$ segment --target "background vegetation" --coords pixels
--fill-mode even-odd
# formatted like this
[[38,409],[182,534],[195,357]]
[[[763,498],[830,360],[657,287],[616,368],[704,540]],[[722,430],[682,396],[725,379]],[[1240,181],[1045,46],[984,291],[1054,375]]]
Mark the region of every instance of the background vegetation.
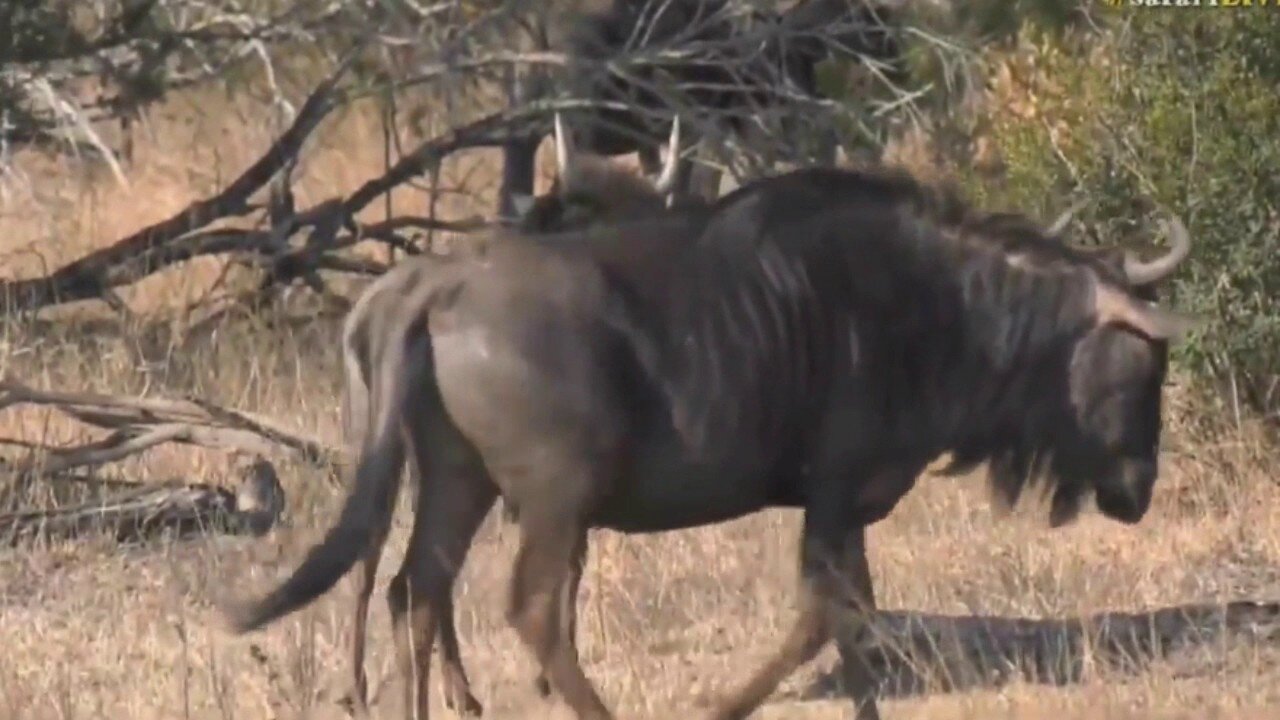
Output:
[[[1013,49],[998,55],[989,113],[992,137],[1007,161],[1007,178],[997,186],[971,181],[974,193],[986,201],[1026,209],[1071,196],[1089,199],[1076,228],[1098,243],[1139,243],[1164,211],[1184,216],[1196,242],[1191,261],[1172,286],[1175,301],[1210,320],[1201,333],[1178,350],[1183,366],[1220,389],[1227,408],[1237,405],[1274,417],[1280,400],[1280,236],[1277,209],[1280,97],[1278,91],[1280,13],[1145,11],[1107,19],[1105,30],[1057,34],[1027,26]],[[1222,412],[1222,405],[1206,407],[1207,412]]]

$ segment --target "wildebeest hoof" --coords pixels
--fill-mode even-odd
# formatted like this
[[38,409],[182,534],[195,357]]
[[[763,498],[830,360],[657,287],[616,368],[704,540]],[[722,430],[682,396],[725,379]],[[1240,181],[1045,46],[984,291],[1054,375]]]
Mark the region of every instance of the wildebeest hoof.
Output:
[[551,697],[552,689],[548,679],[544,675],[540,675],[533,680],[534,688],[539,697],[545,700]]

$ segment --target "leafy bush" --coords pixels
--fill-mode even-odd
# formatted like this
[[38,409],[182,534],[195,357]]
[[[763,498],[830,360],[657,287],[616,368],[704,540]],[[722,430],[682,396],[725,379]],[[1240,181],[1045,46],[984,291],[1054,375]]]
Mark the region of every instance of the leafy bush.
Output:
[[991,134],[1006,163],[1007,181],[996,186],[967,173],[970,194],[983,204],[1016,208],[1050,218],[1068,205],[1068,196],[1088,198],[1073,239],[1142,248],[1134,240],[1153,237],[1155,223],[1165,211],[1180,214],[1195,241],[1192,253],[1165,295],[1170,301],[1207,319],[1206,326],[1178,349],[1176,361],[1199,378],[1230,389],[1238,400],[1258,411],[1273,412],[1280,403],[1280,91],[1280,12],[1257,8],[1228,11],[1165,11],[1129,8],[1107,15],[1112,22],[1099,32],[1047,35],[1026,26],[1016,49],[989,57],[996,64],[988,107]]

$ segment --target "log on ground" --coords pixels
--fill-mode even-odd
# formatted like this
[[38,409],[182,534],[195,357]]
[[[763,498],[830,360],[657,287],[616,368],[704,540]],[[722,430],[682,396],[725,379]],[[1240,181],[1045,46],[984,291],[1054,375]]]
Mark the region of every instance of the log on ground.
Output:
[[174,483],[140,486],[137,490],[121,493],[107,500],[70,507],[22,511],[0,515],[0,539],[10,545],[35,539],[71,539],[90,533],[106,534],[121,542],[132,542],[163,534],[176,537],[213,533],[262,535],[274,525],[284,510],[284,494],[274,467],[266,460],[257,458],[238,467],[239,486],[234,492],[224,487],[200,483]]

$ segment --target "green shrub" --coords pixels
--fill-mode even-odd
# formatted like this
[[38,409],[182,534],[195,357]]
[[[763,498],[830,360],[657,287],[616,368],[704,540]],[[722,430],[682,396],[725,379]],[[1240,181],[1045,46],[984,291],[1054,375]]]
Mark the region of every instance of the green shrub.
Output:
[[1176,362],[1197,377],[1230,388],[1254,410],[1273,412],[1280,403],[1280,90],[1280,11],[1267,7],[1229,11],[1129,9],[1109,15],[1115,22],[1099,32],[1050,36],[1025,27],[1018,49],[992,59],[1010,64],[1015,81],[996,84],[988,109],[992,136],[1007,165],[1007,181],[997,186],[960,171],[972,197],[983,204],[1015,208],[1049,218],[1067,206],[1069,196],[1089,199],[1072,239],[1143,248],[1134,241],[1153,237],[1156,222],[1166,210],[1181,215],[1194,240],[1193,252],[1164,296],[1177,306],[1201,314],[1208,323],[1177,350]]

